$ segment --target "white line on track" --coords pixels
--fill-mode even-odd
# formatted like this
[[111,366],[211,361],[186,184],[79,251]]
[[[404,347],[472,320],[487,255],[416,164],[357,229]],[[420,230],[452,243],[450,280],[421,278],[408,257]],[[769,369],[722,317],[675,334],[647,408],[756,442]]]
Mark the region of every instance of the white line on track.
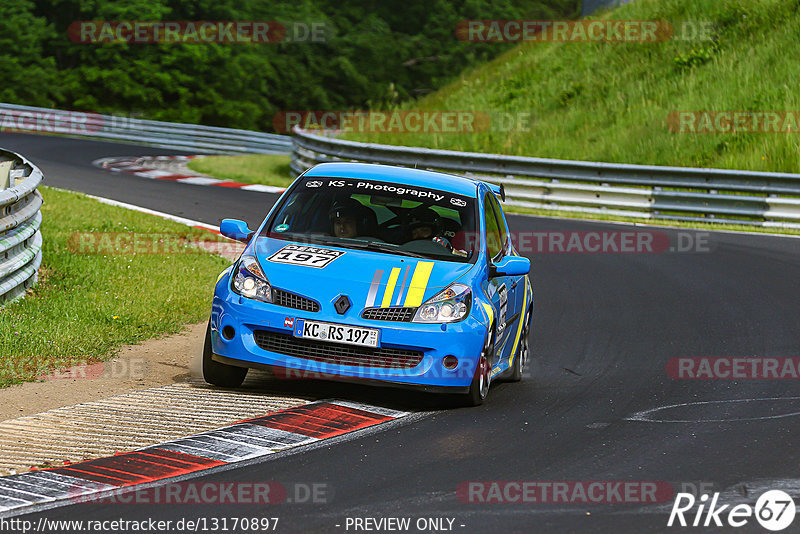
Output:
[[729,422],[774,419],[789,417],[800,415],[800,411],[792,411],[787,413],[772,415],[764,415],[748,417],[717,418],[677,419],[657,419],[651,418],[651,415],[663,410],[678,408],[684,408],[692,406],[699,406],[725,404],[732,403],[753,403],[775,401],[795,401],[800,400],[800,397],[771,397],[767,398],[734,399],[726,400],[699,401],[662,406],[638,412],[624,419],[632,421],[663,423],[696,423],[719,422]]

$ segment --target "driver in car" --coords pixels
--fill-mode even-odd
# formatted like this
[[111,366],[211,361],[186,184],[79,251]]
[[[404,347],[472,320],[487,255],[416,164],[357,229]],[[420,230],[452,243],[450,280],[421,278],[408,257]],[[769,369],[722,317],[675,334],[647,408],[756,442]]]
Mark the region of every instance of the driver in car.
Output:
[[408,226],[411,236],[411,240],[429,240],[451,251],[454,249],[446,238],[437,235],[439,232],[439,216],[435,211],[427,207],[421,206],[409,212]]
[[370,209],[354,199],[350,198],[335,201],[329,212],[329,218],[331,222],[332,234],[337,237],[344,238],[352,238],[370,236],[374,236],[376,223],[374,214]]
[[467,257],[469,253],[465,250],[455,249],[448,239],[440,235],[441,231],[441,221],[439,216],[433,209],[423,206],[419,206],[410,212],[407,224],[410,231],[411,241],[418,240],[429,240],[441,246],[455,255]]
[[329,212],[329,216],[332,226],[332,232],[334,236],[342,238],[354,238],[358,236],[357,225],[356,207],[344,202],[341,202],[334,205]]

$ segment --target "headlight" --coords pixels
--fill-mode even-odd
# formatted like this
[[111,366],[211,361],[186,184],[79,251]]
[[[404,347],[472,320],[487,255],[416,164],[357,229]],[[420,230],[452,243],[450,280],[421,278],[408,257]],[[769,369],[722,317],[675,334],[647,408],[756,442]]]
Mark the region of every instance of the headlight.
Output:
[[263,272],[256,258],[248,255],[242,257],[234,273],[233,278],[232,287],[233,291],[243,296],[267,302],[272,302],[272,289],[270,284]]
[[464,319],[470,311],[471,303],[471,291],[469,287],[463,284],[454,283],[421,305],[418,309],[413,320],[414,322],[433,323],[443,323],[456,322]]

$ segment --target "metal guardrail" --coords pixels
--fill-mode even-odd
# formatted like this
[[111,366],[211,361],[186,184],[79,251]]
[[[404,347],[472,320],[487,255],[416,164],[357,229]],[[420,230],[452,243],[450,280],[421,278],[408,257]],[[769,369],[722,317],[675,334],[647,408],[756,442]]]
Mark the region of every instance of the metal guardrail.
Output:
[[53,133],[71,136],[107,139],[170,149],[175,149],[205,154],[268,153],[288,154],[291,150],[291,136],[286,136],[245,130],[166,122],[91,113],[76,112],[0,103],[0,129],[34,133]]
[[572,211],[649,219],[663,219],[704,222],[718,222],[775,227],[800,228],[800,174],[755,172],[734,170],[652,166],[588,162],[466,152],[354,142],[304,132],[296,127],[294,131],[291,168],[297,175],[320,162],[343,160],[388,164],[454,172],[505,185],[507,204],[545,210]]
[[26,290],[36,283],[38,270],[42,260],[42,236],[40,230],[42,219],[41,211],[42,197],[37,188],[43,179],[41,171],[27,160],[18,154],[0,149],[0,209],[0,305],[23,296]]

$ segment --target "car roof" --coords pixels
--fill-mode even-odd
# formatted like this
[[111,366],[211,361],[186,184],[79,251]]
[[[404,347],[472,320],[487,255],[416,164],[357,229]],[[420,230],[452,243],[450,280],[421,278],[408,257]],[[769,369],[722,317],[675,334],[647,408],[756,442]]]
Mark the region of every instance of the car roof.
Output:
[[477,194],[477,185],[480,181],[465,177],[443,173],[419,169],[367,163],[335,162],[320,163],[306,172],[304,176],[311,177],[351,178],[377,180],[413,186],[432,188],[475,198]]

